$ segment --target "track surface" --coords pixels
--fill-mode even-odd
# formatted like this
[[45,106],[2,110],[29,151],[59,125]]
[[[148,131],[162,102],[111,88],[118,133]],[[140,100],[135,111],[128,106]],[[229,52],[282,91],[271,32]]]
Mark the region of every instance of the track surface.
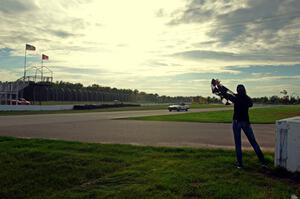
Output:
[[[104,112],[72,114],[54,114],[7,116],[0,116],[0,135],[5,136],[10,136],[32,138],[44,138],[70,140],[87,142],[106,143],[135,144],[140,145],[163,146],[179,146],[202,147],[215,147],[230,148],[234,147],[231,124],[213,123],[170,122],[135,121],[133,120],[117,120],[121,118],[152,115],[173,114],[181,114],[185,112],[169,112],[165,110],[151,110],[149,111],[130,111]],[[275,141],[274,138],[275,126],[272,124],[258,124],[253,126],[254,131],[258,142],[263,148],[273,150]],[[202,112],[224,110],[229,108],[211,108],[209,109],[195,109],[191,112]],[[243,146],[248,148],[250,146],[244,135],[243,140]]]

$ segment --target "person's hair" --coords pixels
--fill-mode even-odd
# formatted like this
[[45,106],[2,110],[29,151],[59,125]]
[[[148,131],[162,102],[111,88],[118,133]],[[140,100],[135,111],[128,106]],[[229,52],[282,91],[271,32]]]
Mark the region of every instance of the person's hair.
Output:
[[237,91],[238,95],[247,95],[246,90],[244,86],[245,85],[239,84],[237,87]]

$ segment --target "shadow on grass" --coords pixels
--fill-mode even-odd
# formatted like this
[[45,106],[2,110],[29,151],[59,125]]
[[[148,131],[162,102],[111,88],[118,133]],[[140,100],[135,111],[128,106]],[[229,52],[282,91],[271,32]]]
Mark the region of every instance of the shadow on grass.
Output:
[[287,180],[295,184],[300,185],[300,172],[290,172],[285,169],[286,168],[279,167],[275,167],[277,168],[267,170],[263,173],[265,174],[269,177],[271,177],[278,180]]

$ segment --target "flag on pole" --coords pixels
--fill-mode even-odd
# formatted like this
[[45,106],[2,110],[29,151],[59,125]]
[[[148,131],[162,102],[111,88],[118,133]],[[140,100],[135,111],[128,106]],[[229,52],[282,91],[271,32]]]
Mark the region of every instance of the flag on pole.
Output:
[[35,51],[36,49],[36,47],[32,45],[28,44],[26,44],[26,50],[30,50]]
[[49,57],[47,55],[43,54],[42,55],[42,60],[49,60]]

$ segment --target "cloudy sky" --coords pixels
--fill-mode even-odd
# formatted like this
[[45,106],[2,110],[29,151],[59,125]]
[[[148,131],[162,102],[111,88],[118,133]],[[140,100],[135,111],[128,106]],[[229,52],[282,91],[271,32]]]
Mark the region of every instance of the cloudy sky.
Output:
[[237,84],[244,83],[250,96],[280,95],[280,91],[285,89],[292,95],[300,95],[300,0],[144,0],[111,0],[107,1],[91,0],[0,0],[0,81],[7,81],[15,80],[23,75],[24,57],[24,49],[26,42],[37,47],[35,52],[28,51],[28,66],[35,66],[40,64],[40,54],[43,53],[49,56],[49,61],[45,64],[54,71],[54,80],[59,81],[82,82],[85,86],[95,83],[105,86],[136,89],[143,91],[174,96],[179,95],[210,95],[210,79],[219,78],[224,84],[233,89]]

